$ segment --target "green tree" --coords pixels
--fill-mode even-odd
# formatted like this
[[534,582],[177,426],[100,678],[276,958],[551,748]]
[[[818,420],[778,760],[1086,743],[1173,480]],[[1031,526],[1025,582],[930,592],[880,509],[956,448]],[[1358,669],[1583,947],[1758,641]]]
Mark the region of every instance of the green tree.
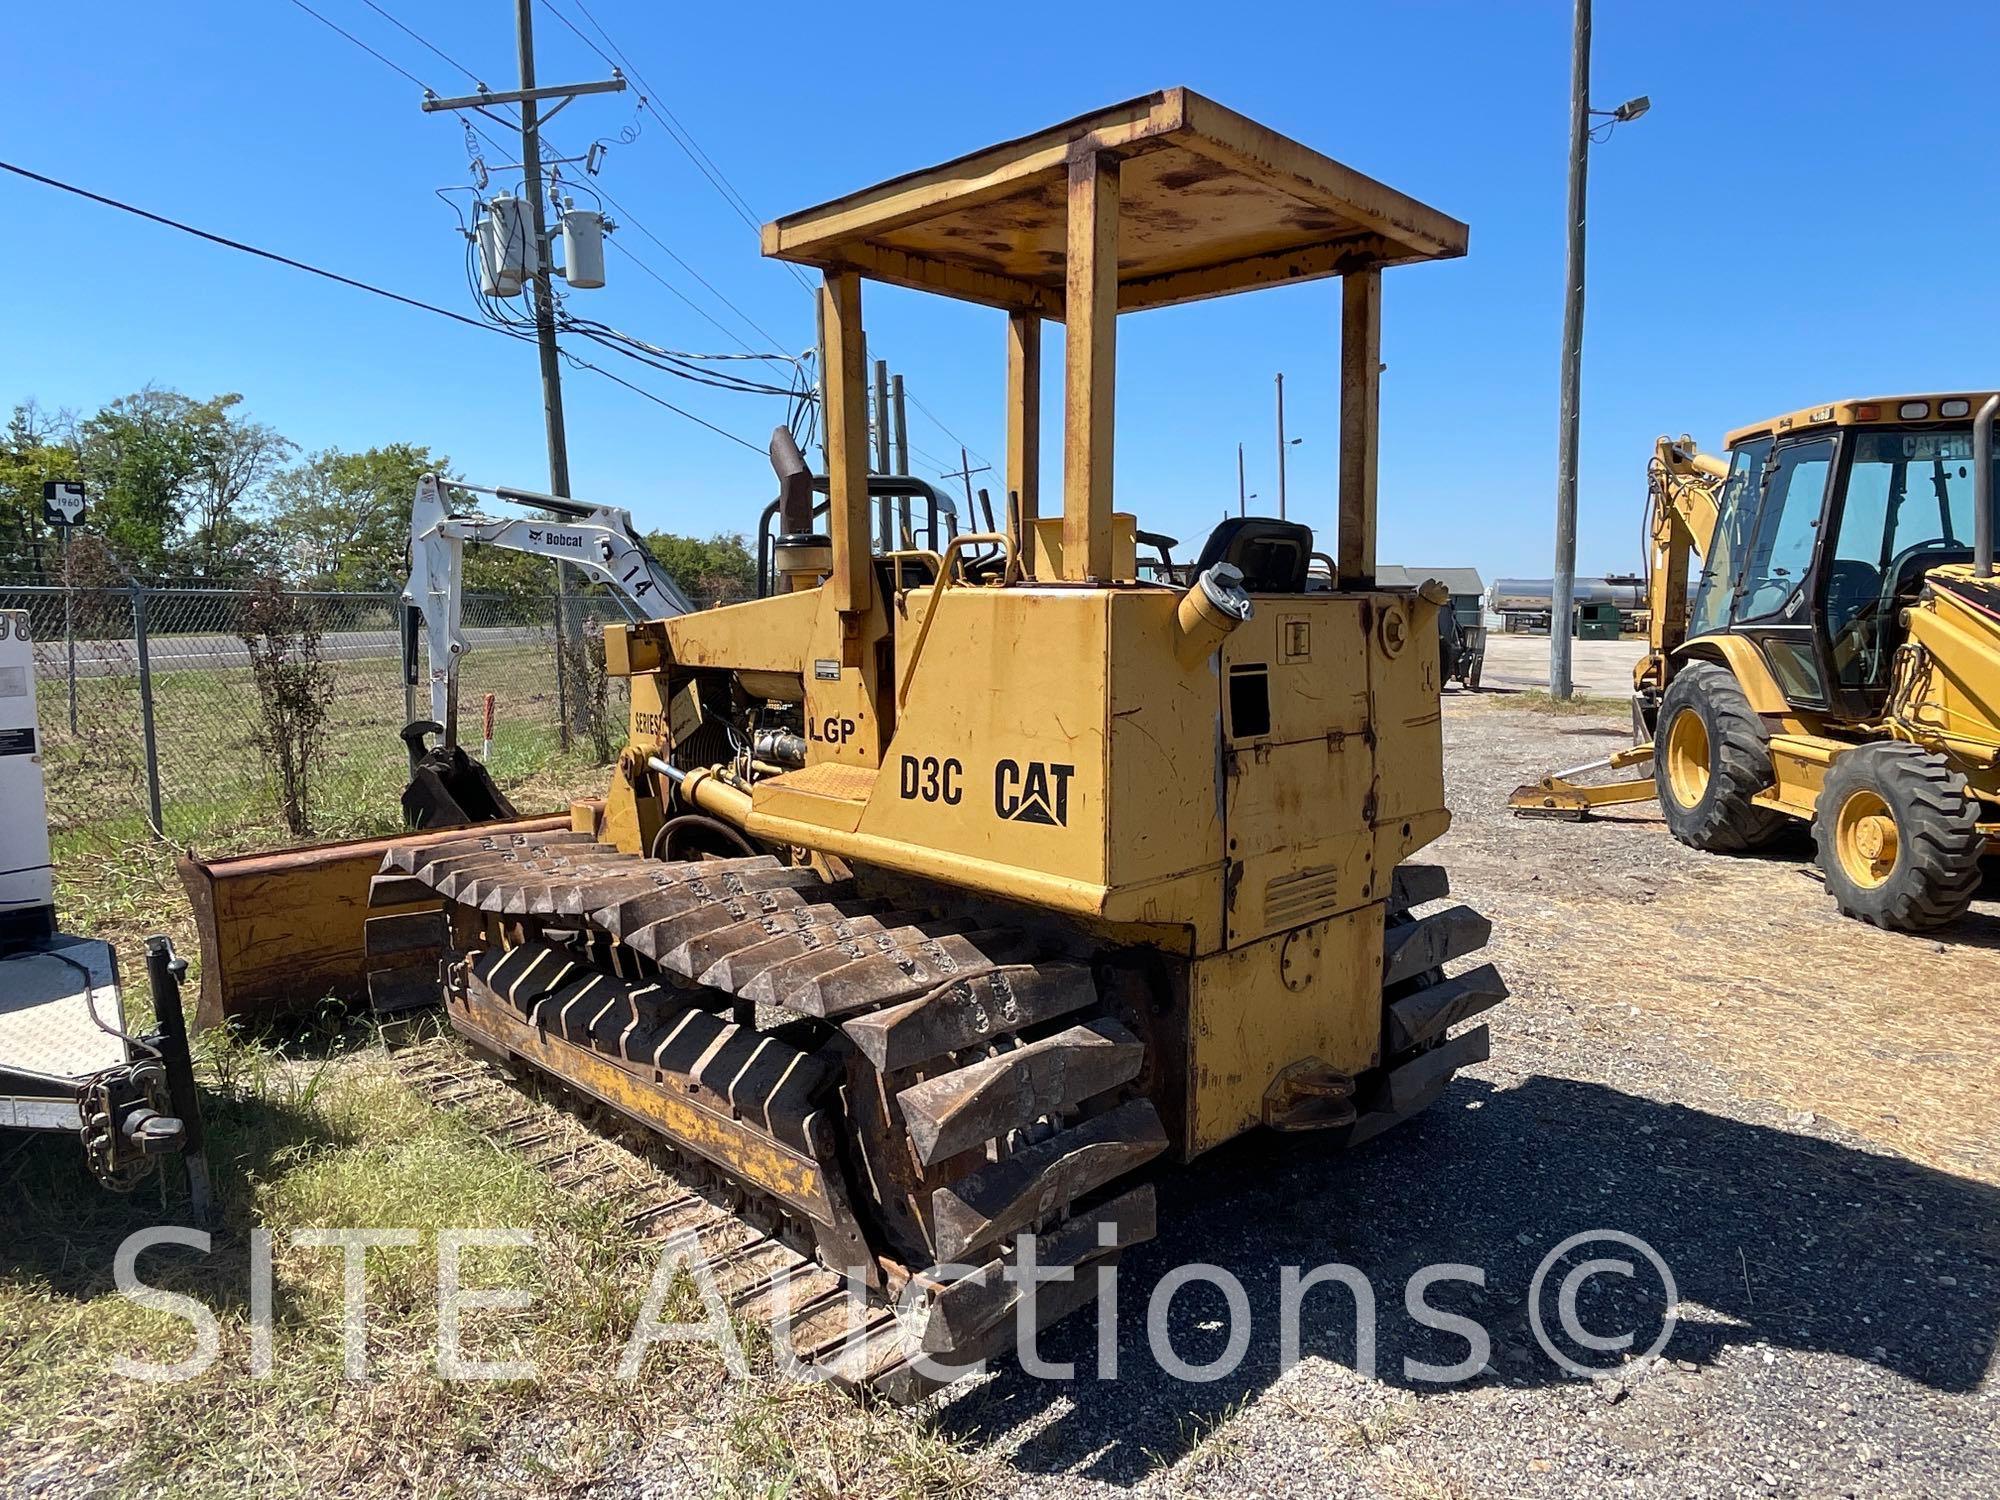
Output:
[[326,448],[277,473],[268,485],[266,522],[287,572],[305,586],[359,590],[399,590],[407,576],[411,503],[419,480],[425,472],[449,473],[449,459],[424,445],[396,443],[355,452]]
[[189,487],[198,469],[200,444],[194,402],[183,394],[150,386],[113,401],[83,422],[77,430],[85,477],[92,490],[92,526],[134,570],[156,573],[166,568],[187,513]]
[[723,533],[704,539],[667,532],[652,532],[645,537],[647,547],[697,607],[740,601],[754,596],[757,564],[743,535]]
[[91,489],[92,528],[127,566],[141,573],[192,572],[205,576],[238,576],[256,570],[268,548],[256,514],[262,489],[295,446],[272,426],[251,420],[240,411],[243,397],[231,392],[200,401],[175,391],[150,386],[112,401],[73,429],[83,477]]
[[188,482],[189,560],[200,577],[241,576],[268,566],[268,537],[250,509],[282,463],[298,447],[272,427],[233,414],[243,397],[232,393],[194,404],[187,413],[194,441],[194,466]]
[[75,423],[68,413],[49,414],[31,400],[15,406],[0,444],[0,572],[23,576],[47,576],[54,572],[56,551],[51,528],[44,526],[42,492],[45,481],[80,479],[83,472],[74,437]]

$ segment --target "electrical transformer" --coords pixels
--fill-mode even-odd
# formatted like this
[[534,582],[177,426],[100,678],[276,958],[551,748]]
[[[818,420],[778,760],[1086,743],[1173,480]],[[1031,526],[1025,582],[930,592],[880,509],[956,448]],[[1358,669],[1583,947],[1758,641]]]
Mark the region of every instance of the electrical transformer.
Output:
[[514,296],[539,268],[539,248],[534,235],[530,200],[502,191],[487,201],[476,223],[475,236],[480,258],[482,291],[493,296]]
[[605,285],[603,239],[605,227],[601,212],[566,205],[562,218],[562,239],[564,255],[564,278],[571,289],[597,289]]

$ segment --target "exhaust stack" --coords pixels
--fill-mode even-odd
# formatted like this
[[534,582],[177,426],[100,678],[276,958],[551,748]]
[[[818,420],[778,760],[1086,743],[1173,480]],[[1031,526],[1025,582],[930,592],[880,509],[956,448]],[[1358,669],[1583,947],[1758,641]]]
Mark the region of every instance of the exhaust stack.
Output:
[[1993,425],[1996,413],[2000,413],[2000,394],[1994,394],[1982,405],[1974,419],[1973,438],[1974,485],[1974,576],[1983,579],[1994,575],[1994,556]]

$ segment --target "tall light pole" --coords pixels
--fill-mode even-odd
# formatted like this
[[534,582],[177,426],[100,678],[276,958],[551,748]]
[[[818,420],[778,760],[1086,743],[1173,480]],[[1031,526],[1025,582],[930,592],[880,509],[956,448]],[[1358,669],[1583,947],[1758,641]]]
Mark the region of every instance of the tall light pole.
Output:
[[1573,694],[1571,626],[1574,598],[1578,448],[1579,444],[1581,346],[1584,307],[1586,246],[1587,154],[1593,134],[1592,117],[1605,117],[1611,125],[1635,120],[1649,108],[1649,100],[1641,95],[1610,111],[1591,110],[1589,103],[1592,0],[1576,0],[1574,18],[1565,302],[1561,375],[1558,479],[1556,501],[1556,551],[1552,582],[1549,690],[1553,699],[1568,700]]
[[1287,439],[1285,431],[1284,404],[1284,375],[1280,371],[1276,376],[1276,418],[1278,493],[1278,518],[1287,519],[1287,448],[1303,443],[1304,439],[1299,437]]
[[1278,371],[1275,378],[1278,485],[1278,515],[1281,520],[1287,517],[1287,494],[1286,445],[1284,421],[1284,374]]

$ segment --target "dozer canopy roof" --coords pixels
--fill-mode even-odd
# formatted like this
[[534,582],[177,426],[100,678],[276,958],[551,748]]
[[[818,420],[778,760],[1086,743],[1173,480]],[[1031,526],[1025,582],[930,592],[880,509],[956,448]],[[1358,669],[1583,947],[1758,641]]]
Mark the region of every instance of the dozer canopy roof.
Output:
[[1949,392],[1854,398],[1839,400],[1791,412],[1727,432],[1724,446],[1731,448],[1748,439],[1825,427],[1932,421],[1966,421],[1976,412],[1992,392]]
[[1389,265],[1460,256],[1468,248],[1466,225],[1183,87],[1119,104],[779,219],[762,229],[765,255],[1056,319],[1064,317],[1068,171],[1071,156],[1105,152],[1120,159],[1117,310],[1128,311]]

